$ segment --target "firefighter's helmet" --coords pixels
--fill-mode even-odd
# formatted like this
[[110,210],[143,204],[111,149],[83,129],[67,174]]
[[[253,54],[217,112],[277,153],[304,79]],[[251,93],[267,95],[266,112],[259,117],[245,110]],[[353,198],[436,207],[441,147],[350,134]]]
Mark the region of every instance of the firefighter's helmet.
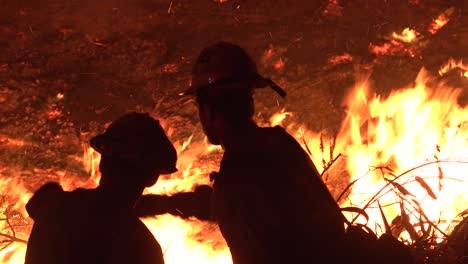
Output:
[[116,156],[123,158],[128,158],[150,160],[156,167],[161,174],[169,174],[177,171],[176,165],[177,159],[177,153],[175,149],[162,128],[158,120],[154,119],[147,113],[142,113],[132,112],[124,115],[111,123],[104,133],[93,137],[90,141],[91,147],[103,155]]
[[183,95],[215,92],[225,88],[249,89],[270,87],[283,97],[286,95],[285,91],[270,79],[263,77],[258,73],[256,64],[243,48],[237,45],[227,42],[221,41],[209,46],[202,50],[195,62],[192,70],[190,87],[186,91],[182,93]]

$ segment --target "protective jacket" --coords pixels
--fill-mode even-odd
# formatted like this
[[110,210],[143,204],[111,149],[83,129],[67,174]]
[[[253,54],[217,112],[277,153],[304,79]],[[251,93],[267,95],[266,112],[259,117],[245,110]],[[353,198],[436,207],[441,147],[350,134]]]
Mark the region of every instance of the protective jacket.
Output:
[[39,189],[30,200],[26,206],[27,211],[34,221],[33,228],[28,243],[25,264],[89,264],[93,263],[100,264],[110,263],[114,264],[143,263],[160,264],[164,263],[161,247],[149,230],[130,209],[117,208],[104,196],[99,188],[90,190],[80,189],[70,192],[64,192],[59,184],[49,183]]
[[233,150],[224,154],[219,173],[213,182],[212,209],[214,216],[229,247],[235,264],[298,263],[335,263],[342,260],[344,233],[344,220],[339,207],[324,184],[310,158],[298,142],[281,127],[257,128],[252,132],[243,136],[243,142]]

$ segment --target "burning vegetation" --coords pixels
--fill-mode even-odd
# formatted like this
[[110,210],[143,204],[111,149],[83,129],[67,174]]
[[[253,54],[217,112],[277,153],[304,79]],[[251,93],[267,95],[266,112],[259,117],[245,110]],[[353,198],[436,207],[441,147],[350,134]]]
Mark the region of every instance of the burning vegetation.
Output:
[[[239,0],[205,1],[89,1],[85,0],[61,1],[50,0],[40,4],[32,1],[3,1],[0,24],[0,127],[0,262],[5,263],[22,263],[32,222],[23,207],[38,186],[48,181],[58,181],[68,190],[80,187],[95,187],[99,179],[97,168],[100,156],[87,146],[90,137],[100,132],[113,119],[128,110],[147,110],[160,119],[179,153],[178,173],[160,179],[147,193],[169,194],[192,190],[198,185],[210,183],[208,174],[217,169],[222,150],[207,143],[198,124],[193,100],[177,96],[187,86],[191,63],[197,52],[204,46],[220,39],[240,43],[258,57],[260,70],[283,86],[289,92],[286,101],[278,101],[261,91],[256,94],[258,121],[263,124],[282,125],[303,145],[320,171],[324,180],[352,224],[364,227],[371,236],[391,235],[409,245],[418,262],[431,264],[466,263],[468,227],[468,114],[466,90],[468,86],[468,5],[462,1],[335,1],[298,1],[293,5],[288,1],[257,3]],[[231,263],[229,252],[215,223],[163,215],[144,220],[162,245],[166,263]]]

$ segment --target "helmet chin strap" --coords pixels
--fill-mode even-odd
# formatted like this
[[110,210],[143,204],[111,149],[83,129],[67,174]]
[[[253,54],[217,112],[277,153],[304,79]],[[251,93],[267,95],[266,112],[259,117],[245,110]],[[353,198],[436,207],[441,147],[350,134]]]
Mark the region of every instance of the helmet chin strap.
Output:
[[256,86],[254,83],[256,89],[269,87],[272,89],[283,98],[287,95],[287,94],[284,89],[283,89],[273,81],[269,78],[265,78],[261,77],[256,80]]
[[270,79],[268,78],[264,79],[268,82],[268,86],[271,88],[283,98],[287,95],[286,91],[283,89],[273,81]]

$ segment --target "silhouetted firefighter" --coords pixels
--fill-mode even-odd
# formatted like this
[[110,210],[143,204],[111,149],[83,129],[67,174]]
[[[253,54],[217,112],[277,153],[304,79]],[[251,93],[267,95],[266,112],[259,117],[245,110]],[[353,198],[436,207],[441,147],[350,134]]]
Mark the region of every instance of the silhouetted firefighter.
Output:
[[202,127],[210,143],[222,146],[224,153],[219,172],[212,174],[213,186],[198,186],[193,192],[179,193],[172,196],[143,195],[136,207],[137,215],[146,216],[169,213],[186,218],[192,216],[217,222],[230,250],[234,264],[301,263],[395,263],[413,263],[408,248],[389,234],[379,238],[356,226],[350,226],[320,176],[309,156],[293,137],[280,127],[259,127],[253,120],[254,108],[253,89],[271,87],[283,97],[287,94],[272,81],[259,75],[256,65],[247,53],[237,45],[221,41],[202,50],[193,67],[190,88],[183,94],[195,95]]
[[[160,196],[143,196],[137,208],[141,215],[149,215],[153,213],[162,213],[165,202],[170,207],[179,204],[179,210],[183,214],[189,207],[200,208],[206,207],[211,199],[212,217],[218,224],[231,252],[234,264],[282,263],[334,263],[343,259],[345,234],[344,219],[339,208],[323,182],[308,155],[293,137],[280,127],[258,127],[252,118],[254,113],[253,90],[257,88],[271,87],[284,97],[285,92],[270,80],[259,75],[255,64],[248,54],[239,46],[225,42],[220,42],[204,49],[193,66],[191,87],[183,94],[196,96],[200,120],[204,131],[210,143],[222,146],[224,153],[219,173],[215,174],[212,195],[205,187],[201,187],[192,194],[197,202],[205,202],[205,205],[197,205],[190,201],[189,194],[180,194],[163,201]],[[201,213],[204,218],[208,217],[207,210],[192,210],[186,215]]]
[[91,146],[102,155],[99,168],[102,174],[98,188],[92,189],[77,189],[71,192],[63,191],[59,183],[47,183],[36,192],[26,206],[28,212],[35,221],[28,244],[25,264],[113,263],[144,263],[159,264],[164,263],[161,247],[152,234],[138,218],[132,209],[145,188],[155,184],[160,174],[172,173],[176,171],[177,154],[158,121],[143,113],[128,113],[111,124],[104,133],[91,139]]

